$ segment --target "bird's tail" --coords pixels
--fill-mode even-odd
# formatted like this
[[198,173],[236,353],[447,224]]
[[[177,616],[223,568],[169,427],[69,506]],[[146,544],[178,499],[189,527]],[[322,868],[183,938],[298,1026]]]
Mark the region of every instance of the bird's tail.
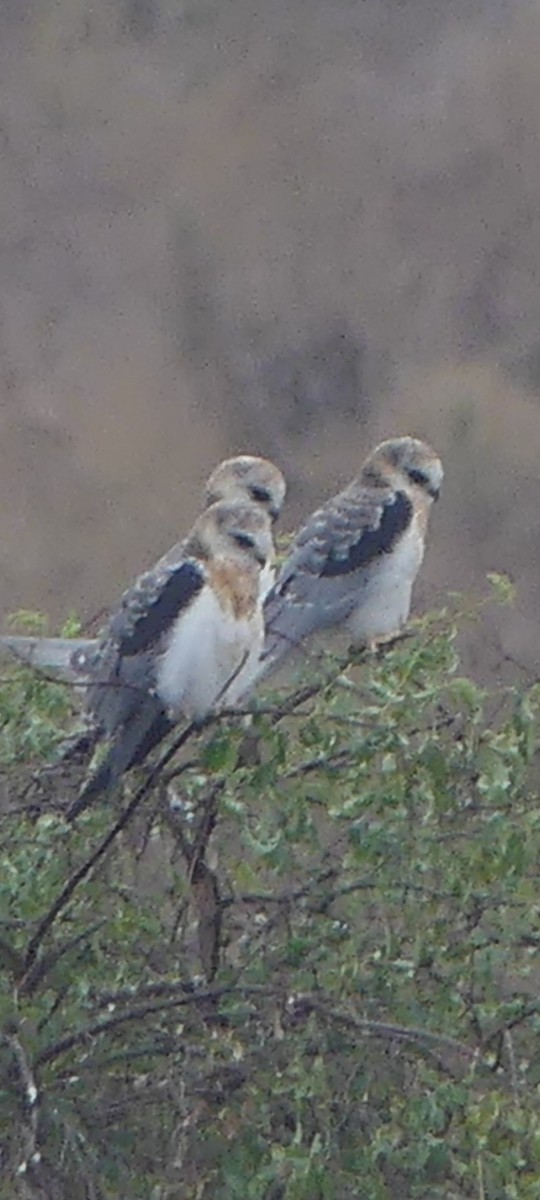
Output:
[[156,703],[146,705],[134,714],[131,718],[115,735],[103,761],[85,783],[76,799],[66,813],[67,820],[72,820],[79,816],[95,799],[117,786],[123,774],[132,767],[141,764],[146,757],[174,727],[174,723],[168,718],[164,710]]
[[298,614],[293,613],[285,607],[269,604],[265,609],[265,639],[259,662],[257,681],[265,679],[278,669],[283,659],[297,651],[309,632],[304,612],[299,608]]
[[44,670],[50,670],[62,677],[71,680],[83,680],[98,645],[97,639],[3,635],[0,638],[0,652],[4,651],[30,666]]

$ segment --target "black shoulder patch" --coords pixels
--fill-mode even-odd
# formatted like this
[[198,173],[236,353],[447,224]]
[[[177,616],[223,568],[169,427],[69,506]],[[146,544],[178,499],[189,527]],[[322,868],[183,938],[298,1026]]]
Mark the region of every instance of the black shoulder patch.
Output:
[[[128,629],[118,629],[118,648],[121,655],[135,655],[148,649],[167,629],[180,613],[201,590],[204,584],[204,577],[196,563],[185,561],[172,571],[164,583],[159,593],[130,624]],[[111,635],[115,637],[114,620],[110,628]]]
[[364,529],[357,540],[349,546],[346,554],[338,555],[331,550],[321,571],[321,576],[326,577],[346,575],[359,569],[383,554],[389,553],[409,524],[412,516],[413,506],[407,495],[398,491],[391,502],[383,505],[379,525],[373,529]]

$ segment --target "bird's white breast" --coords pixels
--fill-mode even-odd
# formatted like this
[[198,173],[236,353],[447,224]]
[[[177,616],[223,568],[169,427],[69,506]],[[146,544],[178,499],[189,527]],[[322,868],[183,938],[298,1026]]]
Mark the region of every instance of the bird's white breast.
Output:
[[415,516],[409,528],[391,552],[381,556],[368,568],[369,574],[366,583],[359,596],[359,603],[348,620],[349,629],[354,641],[360,643],[387,636],[398,631],[409,616],[413,584],[421,564],[424,551],[424,539]]
[[184,715],[197,719],[204,717],[215,707],[234,704],[248,690],[255,676],[264,633],[262,614],[258,606],[253,616],[237,618],[229,611],[224,611],[211,587],[206,585],[187,610],[177,618],[158,667],[156,689],[172,716]]
[[260,572],[259,593],[261,600],[264,600],[268,593],[269,593],[275,582],[276,576],[276,570],[274,565],[269,562],[267,562]]

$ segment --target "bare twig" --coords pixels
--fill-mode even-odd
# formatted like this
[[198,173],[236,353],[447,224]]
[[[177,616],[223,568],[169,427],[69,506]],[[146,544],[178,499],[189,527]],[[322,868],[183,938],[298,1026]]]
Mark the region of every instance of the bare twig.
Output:
[[43,1050],[37,1057],[36,1066],[41,1067],[77,1046],[83,1045],[94,1038],[110,1032],[129,1023],[139,1020],[146,1020],[150,1016],[194,1004],[201,1005],[206,1001],[217,1000],[226,995],[253,995],[270,997],[279,993],[273,989],[255,985],[243,986],[229,985],[217,988],[196,991],[166,1000],[162,1003],[154,1004],[147,1003],[102,1020],[98,1020],[76,1033],[69,1035]]
[[160,810],[162,818],[171,831],[174,839],[180,848],[181,853],[187,864],[190,863],[193,851],[191,843],[186,836],[184,831],[182,822],[178,812],[172,809],[168,798],[165,794],[160,797]]
[[251,904],[255,903],[281,905],[289,905],[308,896],[320,885],[336,877],[338,871],[337,867],[330,867],[299,889],[286,890],[278,894],[270,893],[243,893],[223,900],[223,905],[229,907],[237,903],[244,903]]
[[30,970],[37,956],[44,939],[60,913],[66,907],[80,883],[87,877],[116,839],[119,833],[126,827],[143,800],[149,793],[165,766],[194,733],[198,733],[201,727],[200,723],[192,722],[183,731],[164,754],[138,789],[109,832],[93,852],[70,877],[40,923],[28,945],[25,958],[26,972]]
[[31,1166],[35,1166],[41,1162],[41,1156],[38,1145],[39,1125],[39,1102],[40,1098],[34,1074],[24,1047],[18,1036],[15,1032],[2,1032],[0,1038],[10,1049],[17,1067],[19,1077],[22,1088],[22,1107],[25,1118],[25,1135],[24,1156],[17,1168],[17,1175],[26,1174]]
[[518,1103],[519,1095],[519,1079],[512,1035],[508,1028],[504,1035],[504,1044],[508,1060],[511,1085],[514,1100]]
[[214,829],[217,818],[218,801],[225,785],[225,780],[219,779],[211,788],[205,798],[202,812],[195,835],[190,863],[189,879],[192,880],[200,863],[204,860],[209,839]]
[[[269,999],[283,1004],[289,1016],[295,1020],[303,1020],[313,1013],[360,1036],[402,1042],[455,1053],[472,1067],[483,1057],[480,1047],[472,1047],[448,1035],[427,1029],[368,1019],[357,1018],[333,1008],[321,1000],[319,995],[304,994],[290,995],[286,989],[274,986],[231,984],[180,995],[156,1004],[145,1003],[93,1023],[82,1030],[66,1037],[44,1049],[36,1060],[36,1067],[42,1067],[70,1050],[104,1034],[108,1034],[134,1021],[147,1021],[148,1017],[190,1005],[202,1005],[206,1002],[233,996],[262,1000]],[[132,998],[138,1000],[138,993]]]
[[23,980],[19,988],[19,993],[31,995],[41,981],[64,955],[88,939],[104,925],[105,921],[103,919],[96,922],[68,940],[58,947],[54,947],[49,953],[43,956],[40,960],[35,962],[32,970],[25,969]]
[[[25,967],[27,974],[31,970],[44,939],[61,911],[65,908],[79,885],[90,873],[129,822],[162,773],[166,765],[191,737],[210,722],[206,721],[191,721],[161,757],[144,782],[137,790],[129,803],[111,829],[95,850],[70,877],[38,926],[28,945],[25,957]],[[237,667],[217,694],[214,703],[217,706],[244,666],[248,656],[247,650]],[[26,975],[22,982],[22,986],[28,985]]]
[[483,1044],[484,1051],[487,1051],[491,1046],[495,1045],[504,1044],[504,1039],[506,1034],[516,1028],[530,1018],[540,1013],[540,1002],[536,1001],[525,1005],[521,1010],[506,1021],[502,1022],[485,1037]]
[[126,988],[108,991],[101,991],[96,996],[96,1007],[102,1008],[124,1004],[131,1004],[136,1001],[180,994],[185,995],[196,995],[195,985],[190,981],[180,981],[176,982],[160,981],[137,988]]
[[289,1006],[295,1016],[313,1012],[332,1022],[361,1035],[412,1043],[432,1045],[436,1048],[442,1048],[455,1052],[472,1064],[476,1063],[480,1057],[480,1049],[472,1047],[446,1034],[441,1034],[431,1030],[362,1018],[355,1018],[330,1008],[318,999],[301,995],[293,998]]

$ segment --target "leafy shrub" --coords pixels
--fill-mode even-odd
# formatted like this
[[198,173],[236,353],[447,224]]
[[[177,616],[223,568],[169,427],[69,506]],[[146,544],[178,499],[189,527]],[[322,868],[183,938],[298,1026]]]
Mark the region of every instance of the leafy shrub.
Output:
[[66,723],[66,690],[17,669],[1,684],[0,711],[4,789],[0,889],[0,1122],[6,1132],[1,1167],[8,1198],[51,1196],[56,1200],[385,1200],[537,1200],[540,1190],[540,1004],[538,997],[540,810],[537,799],[538,688],[511,686],[489,693],[461,674],[455,641],[463,616],[429,618],[380,658],[347,664],[328,656],[296,686],[262,699],[249,727],[241,716],[216,719],[203,734],[191,735],[168,768],[128,783],[124,798],[96,806],[71,828],[61,813],[76,783],[63,763],[36,778],[36,769]]

